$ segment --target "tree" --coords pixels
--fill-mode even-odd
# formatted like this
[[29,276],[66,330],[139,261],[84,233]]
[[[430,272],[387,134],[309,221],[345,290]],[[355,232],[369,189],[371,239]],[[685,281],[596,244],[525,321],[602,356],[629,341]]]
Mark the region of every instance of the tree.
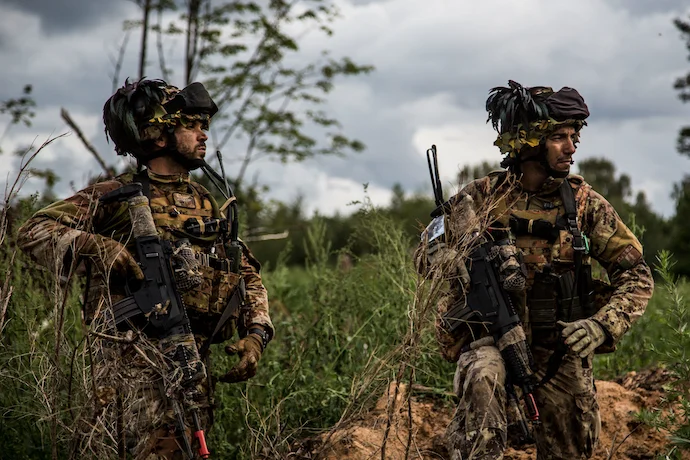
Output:
[[[166,63],[171,62],[165,54],[164,42],[184,39],[184,52],[181,69],[185,85],[197,79],[204,81],[220,109],[211,131],[212,143],[216,149],[230,147],[233,151],[225,158],[240,163],[232,180],[236,188],[242,186],[249,164],[260,158],[273,158],[283,162],[300,161],[319,155],[339,155],[364,149],[364,144],[342,135],[338,121],[319,109],[339,77],[365,74],[374,70],[371,66],[357,64],[348,58],[332,59],[325,50],[316,61],[305,64],[295,64],[299,49],[299,40],[309,33],[320,32],[329,37],[333,32],[328,26],[337,16],[337,8],[328,0],[251,2],[231,1],[220,3],[208,0],[134,0],[142,9],[142,19],[135,21],[127,21],[124,28],[141,27],[142,37],[139,51],[140,77],[146,74],[149,32],[156,33],[160,73],[169,80],[173,72]],[[163,17],[173,11],[181,11],[179,18],[170,20],[164,26]],[[151,25],[150,13],[157,11],[157,23]]]
[[626,204],[632,195],[631,180],[629,176],[625,174],[621,174],[616,179],[616,167],[612,162],[604,158],[589,158],[578,162],[578,171],[594,189],[608,200],[619,213],[623,212],[627,215],[627,211]]
[[[690,101],[690,72],[683,77],[677,78],[674,84],[674,88],[678,91],[678,98],[684,103]],[[681,128],[677,141],[677,151],[683,155],[690,156],[690,126]],[[675,18],[674,24],[681,33],[686,44],[686,48],[690,51],[690,22]]]
[[[23,89],[20,97],[8,99],[0,102],[0,115],[10,115],[10,120],[0,135],[0,146],[12,126],[22,123],[26,126],[31,126],[31,120],[35,115],[34,108],[36,105],[31,95],[32,89],[32,84],[26,84]],[[0,147],[0,154],[2,150]]]
[[669,248],[669,223],[652,210],[644,192],[638,192],[633,203],[632,198],[633,194],[631,179],[627,174],[621,174],[616,177],[616,166],[608,160],[603,158],[589,158],[578,162],[578,171],[595,190],[607,199],[619,214],[622,220],[631,227],[633,223],[642,231],[637,235],[643,245],[647,262],[653,262],[659,251]]
[[[673,269],[679,274],[690,276],[690,233],[685,219],[690,211],[690,176],[686,175],[679,184],[675,184],[672,196],[676,203],[676,214],[671,223],[671,241],[670,248],[677,263]],[[673,86],[678,92],[678,97],[684,103],[690,101],[690,72],[683,77],[677,78]],[[680,154],[690,156],[690,126],[681,127],[677,140],[677,149]],[[686,45],[686,49],[690,52],[690,22],[676,18],[673,23],[681,33]]]
[[470,182],[475,179],[483,177],[487,175],[492,171],[502,169],[498,161],[494,162],[482,161],[481,163],[473,165],[466,164],[458,174],[457,179],[459,187],[462,188]]
[[674,190],[672,196],[675,200],[676,204],[676,213],[671,222],[671,236],[670,249],[674,256],[675,263],[674,270],[675,273],[686,277],[690,277],[690,226],[687,221],[687,216],[690,216],[690,176],[686,175],[680,183],[674,185]]

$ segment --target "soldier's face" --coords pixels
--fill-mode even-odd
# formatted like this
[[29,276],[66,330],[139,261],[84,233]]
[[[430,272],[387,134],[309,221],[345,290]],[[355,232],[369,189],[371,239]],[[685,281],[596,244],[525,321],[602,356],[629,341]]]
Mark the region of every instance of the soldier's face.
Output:
[[175,137],[177,150],[181,155],[190,160],[204,159],[206,152],[206,140],[209,138],[203,129],[200,120],[193,123],[183,124],[179,123],[175,129]]
[[562,127],[550,134],[546,139],[545,144],[547,161],[551,169],[556,171],[565,173],[569,172],[573,156],[576,150],[579,139],[579,135],[573,127]]

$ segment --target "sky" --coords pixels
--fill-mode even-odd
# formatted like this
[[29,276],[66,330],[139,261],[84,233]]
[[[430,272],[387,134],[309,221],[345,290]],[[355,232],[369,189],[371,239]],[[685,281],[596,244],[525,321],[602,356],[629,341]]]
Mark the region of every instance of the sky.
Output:
[[[688,120],[690,106],[681,103],[672,87],[674,80],[690,71],[685,43],[671,21],[678,17],[688,18],[690,3],[677,0],[522,0],[518,2],[506,0],[335,0],[341,15],[332,25],[335,34],[327,38],[315,31],[300,34],[300,53],[290,59],[296,63],[311,63],[326,48],[333,57],[348,56],[358,63],[375,65],[376,70],[368,75],[340,79],[323,109],[342,123],[343,133],[366,144],[366,150],[343,158],[322,157],[288,165],[265,160],[251,164],[247,177],[269,187],[265,197],[289,202],[302,195],[309,215],[316,211],[324,215],[354,210],[351,203],[367,196],[376,204],[388,204],[394,184],[399,183],[408,192],[430,193],[425,151],[433,144],[437,145],[444,186],[453,191],[456,174],[465,165],[500,160],[493,129],[487,124],[484,104],[490,87],[505,86],[510,78],[527,86],[575,87],[584,97],[591,113],[574,160],[601,156],[614,162],[618,173],[629,174],[634,191],[644,191],[654,210],[669,218],[674,212],[671,189],[690,169],[690,160],[674,150],[678,131]],[[0,187],[16,176],[20,159],[7,152],[70,131],[59,115],[64,106],[110,165],[124,165],[104,136],[101,115],[102,105],[111,94],[115,57],[124,36],[122,21],[139,17],[137,4],[128,0],[0,0],[0,101],[18,96],[26,83],[32,84],[37,107],[32,127],[13,126],[0,141]],[[88,178],[101,172],[97,162],[73,133],[43,149],[32,166],[53,169],[61,178],[54,190],[62,198],[84,186]],[[139,37],[132,33],[120,80],[137,72],[136,53]],[[153,43],[147,76],[159,79]],[[34,179],[24,185],[23,194],[43,189],[42,181]],[[225,153],[230,174],[237,166],[232,151]],[[0,114],[0,134],[9,120]]]

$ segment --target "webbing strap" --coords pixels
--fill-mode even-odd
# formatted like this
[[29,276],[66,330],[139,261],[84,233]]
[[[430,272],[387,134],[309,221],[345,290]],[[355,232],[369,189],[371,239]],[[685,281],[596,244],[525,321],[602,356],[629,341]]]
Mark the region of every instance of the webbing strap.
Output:
[[203,344],[200,350],[201,359],[204,360],[213,341],[217,335],[230,318],[237,318],[239,310],[244,301],[246,294],[246,289],[243,277],[241,279],[227,303],[226,307],[213,332],[206,340]]
[[150,200],[150,179],[146,170],[141,170],[134,174],[133,181],[141,183],[142,187],[142,194]]
[[[577,217],[577,205],[572,187],[566,178],[559,187],[559,189],[565,209],[565,214],[566,222],[569,231],[573,236],[574,263],[575,267],[574,274],[573,292],[570,297],[566,314],[566,323],[572,320],[573,301],[576,296],[581,294],[580,284],[580,273],[582,265],[582,259],[586,249],[584,238],[578,226]],[[547,364],[547,368],[544,376],[539,383],[539,386],[546,384],[549,380],[555,376],[558,371],[567,352],[567,347],[563,340],[559,340],[554,352],[550,357]]]

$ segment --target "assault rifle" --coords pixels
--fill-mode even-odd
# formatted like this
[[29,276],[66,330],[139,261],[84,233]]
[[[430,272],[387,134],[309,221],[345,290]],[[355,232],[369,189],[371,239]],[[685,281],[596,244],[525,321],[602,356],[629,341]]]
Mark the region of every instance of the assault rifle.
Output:
[[[470,282],[464,303],[457,304],[443,315],[442,322],[446,330],[451,333],[473,324],[483,324],[488,327],[505,362],[507,377],[506,385],[508,396],[513,404],[517,398],[512,385],[518,386],[521,390],[528,417],[534,422],[539,423],[539,413],[533,395],[536,385],[536,378],[531,368],[532,358],[519,317],[510,297],[499,281],[501,260],[498,254],[501,245],[510,243],[507,239],[496,241],[489,234],[485,237],[475,239],[483,241],[471,250],[467,263]],[[445,223],[446,215],[450,214],[452,207],[449,201],[444,200],[439,173],[436,146],[432,145],[426,152],[436,207],[430,215],[433,219],[423,234],[427,241],[430,253],[446,244]],[[522,419],[520,423],[526,441],[531,438],[527,425]]]
[[[171,395],[177,390],[161,388],[162,396],[170,398],[177,420],[178,436],[182,438],[185,454],[192,460],[195,456],[185,430],[184,410],[179,400],[191,402],[196,394],[195,384],[204,377],[205,373],[191,328],[190,323],[179,293],[176,288],[171,258],[173,251],[171,242],[159,238],[151,212],[148,198],[142,194],[142,185],[138,183],[131,183],[104,195],[99,199],[103,203],[128,201],[137,259],[145,278],[139,282],[128,281],[125,287],[129,297],[113,305],[114,322],[119,329],[136,328],[160,339],[161,343],[171,344],[171,349],[162,350],[171,363],[171,372],[181,372],[181,395]],[[190,410],[194,427],[194,436],[199,442],[198,455],[205,460],[210,456],[199,417],[199,409],[193,406]]]

